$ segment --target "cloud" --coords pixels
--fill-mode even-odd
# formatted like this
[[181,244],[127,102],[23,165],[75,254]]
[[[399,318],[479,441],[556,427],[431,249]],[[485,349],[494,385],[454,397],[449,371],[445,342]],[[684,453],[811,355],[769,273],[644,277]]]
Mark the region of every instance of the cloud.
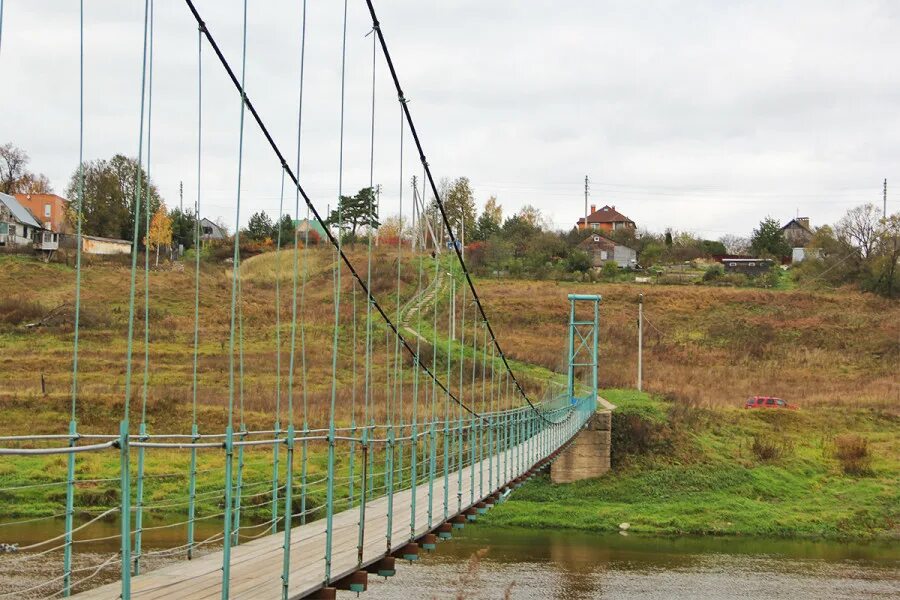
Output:
[[[469,175],[481,202],[495,193],[507,211],[529,203],[542,209],[558,227],[569,227],[583,210],[583,177],[592,176],[592,204],[610,203],[645,227],[694,230],[714,238],[723,232],[746,233],[767,213],[783,220],[803,212],[816,224],[833,221],[854,204],[879,200],[882,178],[897,178],[900,78],[888,59],[898,55],[900,11],[890,2],[798,2],[778,3],[550,1],[512,2],[394,0],[375,4],[435,177]],[[50,176],[57,190],[64,189],[78,158],[78,6],[38,0],[5,5],[0,65],[6,85],[0,112],[1,137],[28,150],[34,169]],[[300,176],[321,211],[336,201],[339,181],[346,193],[369,184],[372,26],[363,2],[349,3],[343,157],[343,176],[339,176],[342,3],[309,2]],[[85,153],[88,159],[138,151],[143,3],[98,0],[86,4]],[[183,4],[156,2],[152,118],[149,129],[151,172],[169,205],[177,204],[179,181],[185,182],[185,205],[192,206],[197,190],[197,28]],[[249,3],[247,90],[291,164],[295,161],[299,85],[300,1]],[[206,215],[235,220],[240,99],[204,44],[202,177],[199,196]],[[383,185],[385,207],[396,211],[402,180],[408,204],[410,176],[422,173],[407,128],[401,173],[399,105],[380,54],[377,69],[374,181]],[[278,162],[249,118],[244,127],[241,221],[258,209],[277,216],[281,178]],[[197,5],[235,70],[240,70],[242,2],[200,0]],[[293,194],[287,194],[284,204],[293,212]]]

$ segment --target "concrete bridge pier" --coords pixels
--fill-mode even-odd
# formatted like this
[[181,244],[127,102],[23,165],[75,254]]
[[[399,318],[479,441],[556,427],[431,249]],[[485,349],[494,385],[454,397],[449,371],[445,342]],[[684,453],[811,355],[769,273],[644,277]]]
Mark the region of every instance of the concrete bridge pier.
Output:
[[[601,408],[591,417],[572,442],[551,465],[551,480],[553,484],[568,483],[598,477],[609,471],[610,467],[611,425],[611,409]],[[609,404],[601,401],[604,406]]]

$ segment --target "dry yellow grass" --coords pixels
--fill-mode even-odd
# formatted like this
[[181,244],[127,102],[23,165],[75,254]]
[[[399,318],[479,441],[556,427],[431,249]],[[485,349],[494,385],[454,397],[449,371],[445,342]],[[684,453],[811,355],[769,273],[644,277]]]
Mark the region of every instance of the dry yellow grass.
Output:
[[777,395],[806,406],[827,405],[900,409],[900,303],[845,289],[837,292],[776,291],[688,286],[641,286],[630,284],[573,284],[544,281],[483,280],[477,282],[503,345],[511,358],[556,369],[562,365],[568,293],[602,293],[600,381],[602,387],[633,387],[636,382],[637,354],[637,296],[643,291],[645,304],[644,375],[645,389],[708,406],[738,405],[751,395]]

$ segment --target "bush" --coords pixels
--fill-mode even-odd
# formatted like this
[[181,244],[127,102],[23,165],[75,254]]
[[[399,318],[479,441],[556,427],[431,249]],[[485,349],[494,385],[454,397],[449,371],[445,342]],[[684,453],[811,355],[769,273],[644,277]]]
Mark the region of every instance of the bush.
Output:
[[790,453],[793,448],[789,440],[783,438],[764,435],[755,435],[751,447],[752,451],[759,461],[768,462],[777,460]]
[[868,440],[857,435],[852,435],[851,434],[834,437],[834,455],[840,463],[844,473],[850,475],[861,475],[866,474],[870,471],[871,459],[871,455],[868,448]]
[[617,264],[613,261],[609,261],[604,263],[601,270],[601,274],[604,279],[611,280],[617,278],[619,272],[619,268]]
[[18,325],[35,321],[43,317],[47,311],[40,303],[27,300],[22,297],[13,296],[0,299],[0,323],[14,325]]
[[716,264],[708,267],[705,272],[703,276],[703,281],[707,282],[714,281],[718,279],[722,276],[724,272],[724,267],[720,264]]

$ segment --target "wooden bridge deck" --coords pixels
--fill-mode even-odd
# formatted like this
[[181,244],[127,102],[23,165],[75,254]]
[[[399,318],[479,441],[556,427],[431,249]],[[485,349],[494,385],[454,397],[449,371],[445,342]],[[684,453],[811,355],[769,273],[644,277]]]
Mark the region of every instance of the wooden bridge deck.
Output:
[[[140,600],[156,600],[176,598],[187,600],[215,600],[221,598],[222,552],[219,551],[132,577],[131,597]],[[282,549],[284,536],[282,532],[232,547],[230,597],[242,600],[275,600],[282,597]],[[325,518],[292,529],[290,586],[289,598],[301,598],[323,587],[325,567]],[[333,519],[332,582],[357,570],[359,506],[335,514]],[[470,508],[471,470],[475,469],[475,505],[496,490],[488,490],[488,462],[493,459],[494,479],[498,480],[497,455],[474,465],[463,467],[462,490],[458,487],[459,471],[450,473],[448,485],[448,509],[450,517]],[[364,564],[369,564],[387,555],[387,496],[367,502],[364,549]],[[416,538],[434,529],[443,522],[444,477],[434,481],[432,526],[428,527],[428,484],[419,484],[416,495]],[[399,550],[410,541],[410,523],[411,489],[394,493],[391,552]],[[71,596],[79,600],[114,600],[120,597],[121,584],[116,582]],[[527,453],[538,440],[532,438],[516,448],[500,453],[500,481],[507,482],[522,474],[512,463],[506,473],[504,458],[507,452],[512,454],[511,464],[519,449]],[[484,464],[484,497],[478,497],[479,467]],[[461,510],[456,496],[462,494]]]

